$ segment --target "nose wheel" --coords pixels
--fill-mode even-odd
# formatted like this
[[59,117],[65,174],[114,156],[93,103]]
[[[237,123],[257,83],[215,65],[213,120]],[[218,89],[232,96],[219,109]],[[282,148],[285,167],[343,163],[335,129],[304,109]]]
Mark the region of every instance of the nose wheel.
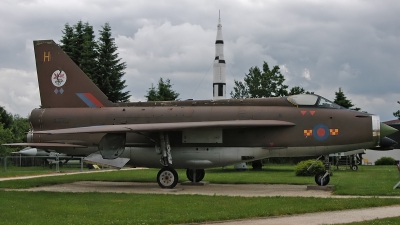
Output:
[[165,167],[158,172],[157,177],[157,182],[161,188],[166,188],[171,189],[175,187],[177,185],[178,181],[178,175],[176,171],[173,168]]
[[[315,181],[317,185],[321,186],[325,186],[329,183],[330,179],[331,171],[331,166],[329,160],[329,155],[325,155],[324,158],[324,162],[325,172],[321,172],[315,175]],[[316,159],[316,160],[308,169],[309,170],[314,165],[317,160],[319,160],[322,156],[321,156]]]
[[329,183],[330,179],[330,177],[329,172],[324,172],[320,173],[316,175],[315,176],[315,181],[317,185],[321,186],[325,186]]

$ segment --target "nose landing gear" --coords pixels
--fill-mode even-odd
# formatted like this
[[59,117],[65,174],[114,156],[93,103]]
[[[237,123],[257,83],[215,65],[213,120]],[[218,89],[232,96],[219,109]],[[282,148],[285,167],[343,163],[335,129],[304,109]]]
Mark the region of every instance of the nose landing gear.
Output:
[[[325,155],[324,158],[324,160],[325,172],[321,172],[315,175],[315,181],[317,185],[321,186],[325,186],[328,184],[329,184],[331,172],[331,165],[329,161],[329,155]],[[318,160],[323,156],[321,156],[317,158],[316,161]],[[309,169],[314,165],[315,164],[312,164]]]

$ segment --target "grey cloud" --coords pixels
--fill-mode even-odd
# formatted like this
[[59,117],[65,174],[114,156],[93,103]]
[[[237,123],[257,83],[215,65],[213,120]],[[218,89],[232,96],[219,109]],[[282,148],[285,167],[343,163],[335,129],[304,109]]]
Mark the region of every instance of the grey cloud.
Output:
[[[400,12],[400,3],[396,1],[278,1],[273,2],[259,1],[156,1],[111,1],[101,0],[75,1],[17,1],[5,0],[0,3],[0,93],[2,97],[0,105],[5,105],[6,109],[24,116],[39,103],[33,51],[31,43],[36,39],[54,39],[57,43],[62,35],[61,31],[66,23],[73,25],[78,21],[89,22],[97,32],[106,21],[110,23],[122,60],[128,64],[125,77],[129,90],[133,96],[131,100],[144,100],[147,89],[161,77],[170,78],[174,89],[180,93],[182,99],[191,98],[211,99],[212,64],[219,9],[221,10],[223,33],[225,44],[225,57],[227,61],[227,95],[232,89],[234,79],[241,81],[251,66],[262,66],[263,61],[267,61],[270,65],[284,65],[286,70],[285,75],[289,86],[300,86],[332,99],[340,86],[356,105],[368,111],[377,113],[387,120],[393,119],[392,113],[399,108],[395,101],[400,100],[398,89],[400,66],[398,62],[400,47],[400,31],[398,27],[398,16]],[[307,79],[301,75],[305,69],[309,70],[311,77]],[[5,77],[13,75],[15,84]],[[20,105],[25,101],[30,101],[35,104]]]

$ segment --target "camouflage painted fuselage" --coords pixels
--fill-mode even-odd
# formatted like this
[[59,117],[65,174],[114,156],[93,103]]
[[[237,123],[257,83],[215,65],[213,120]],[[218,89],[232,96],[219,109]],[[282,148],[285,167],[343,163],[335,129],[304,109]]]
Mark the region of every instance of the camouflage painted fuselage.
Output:
[[[294,126],[277,126],[241,128],[213,128],[174,130],[168,132],[170,140],[174,168],[203,168],[227,165],[240,162],[270,157],[283,157],[312,156],[378,146],[379,135],[373,125],[372,115],[345,109],[302,106],[296,106],[289,102],[285,96],[280,98],[248,99],[236,99],[213,101],[202,100],[198,101],[193,100],[166,102],[155,102],[120,104],[114,107],[94,108],[57,108],[37,109],[33,110],[30,118],[34,131],[48,130],[105,125],[170,123],[213,121],[251,120],[273,120],[291,122]],[[157,132],[126,133],[126,149],[121,157],[131,158],[129,164],[136,166],[161,167],[159,156],[155,153],[154,142],[159,137]],[[74,155],[87,155],[98,150],[97,146],[105,133],[81,133],[77,134],[34,134],[29,142],[60,142],[88,146],[85,148],[51,147],[56,151]]]

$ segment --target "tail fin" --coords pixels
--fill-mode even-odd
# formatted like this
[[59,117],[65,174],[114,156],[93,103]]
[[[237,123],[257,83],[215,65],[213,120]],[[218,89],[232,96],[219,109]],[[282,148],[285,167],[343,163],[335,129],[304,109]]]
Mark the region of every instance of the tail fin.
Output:
[[90,79],[73,61],[53,40],[39,40],[34,42],[34,47],[38,80],[41,100],[41,104],[43,108],[63,108],[86,107],[106,107],[114,105],[109,101],[107,97]]

